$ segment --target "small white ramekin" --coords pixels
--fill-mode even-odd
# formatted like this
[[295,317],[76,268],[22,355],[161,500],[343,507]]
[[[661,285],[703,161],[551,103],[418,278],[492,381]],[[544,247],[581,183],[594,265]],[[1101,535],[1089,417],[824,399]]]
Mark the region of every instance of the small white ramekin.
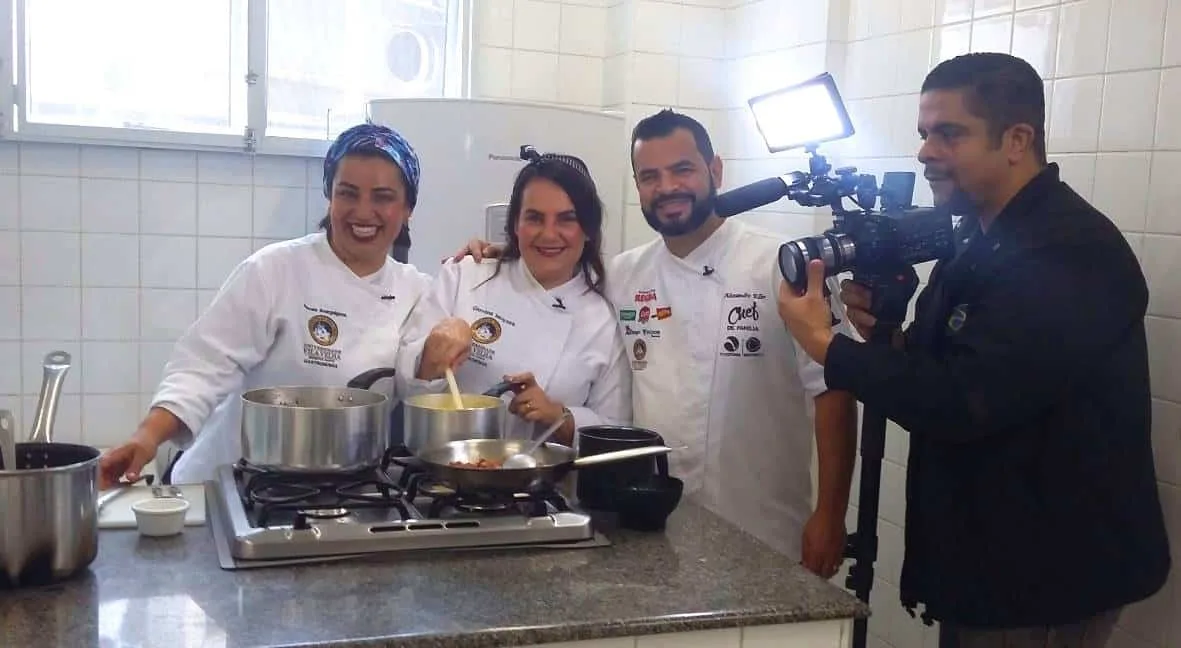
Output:
[[187,499],[166,497],[162,498],[150,497],[136,502],[131,507],[135,515],[138,529],[143,536],[160,537],[176,535],[183,531],[186,514],[191,505]]

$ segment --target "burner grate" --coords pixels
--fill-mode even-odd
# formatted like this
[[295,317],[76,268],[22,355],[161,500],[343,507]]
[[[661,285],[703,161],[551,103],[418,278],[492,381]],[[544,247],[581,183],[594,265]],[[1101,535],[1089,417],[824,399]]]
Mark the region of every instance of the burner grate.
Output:
[[256,525],[264,528],[276,513],[284,512],[295,513],[294,528],[307,528],[309,519],[333,519],[343,517],[352,511],[368,509],[392,509],[404,520],[410,519],[410,513],[403,500],[403,490],[389,478],[384,461],[382,467],[346,473],[310,473],[279,470],[256,466],[240,460],[233,468],[235,481],[238,485],[239,498],[247,512],[254,512]]

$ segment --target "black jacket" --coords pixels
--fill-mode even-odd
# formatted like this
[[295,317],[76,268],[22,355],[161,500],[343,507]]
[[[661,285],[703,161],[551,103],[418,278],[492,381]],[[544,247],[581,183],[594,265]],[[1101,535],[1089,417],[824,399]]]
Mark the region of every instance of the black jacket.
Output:
[[1150,388],[1145,326],[1148,291],[1138,260],[1117,227],[1059,179],[1057,165],[1050,165],[1010,202],[985,234],[971,221],[960,225],[963,248],[954,260],[939,263],[917,301],[915,322],[906,330],[906,350],[863,344],[839,335],[829,348],[824,369],[828,387],[852,392],[910,432],[902,603],[909,609],[924,603],[927,618],[970,626],[1017,627],[1072,622],[1149,596],[1165,584],[1171,562],[1155,476],[1150,435]]

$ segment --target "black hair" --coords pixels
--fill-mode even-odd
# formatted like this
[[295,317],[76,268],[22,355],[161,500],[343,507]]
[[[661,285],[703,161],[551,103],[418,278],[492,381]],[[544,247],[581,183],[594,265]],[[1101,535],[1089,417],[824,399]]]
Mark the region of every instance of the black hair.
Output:
[[670,136],[678,129],[686,129],[691,133],[695,141],[696,146],[706,163],[711,163],[716,155],[709,135],[704,126],[697,120],[685,114],[666,108],[639,121],[633,129],[631,137],[631,156],[633,172],[635,168],[634,149],[637,141],[643,141]]
[[583,162],[572,155],[548,155],[535,157],[518,173],[512,189],[505,226],[506,246],[499,259],[493,277],[497,276],[504,261],[519,259],[521,255],[520,244],[515,231],[522,212],[524,191],[530,182],[538,178],[550,180],[559,186],[567,195],[573,204],[576,218],[587,239],[578,264],[579,270],[589,288],[602,296],[605,277],[605,266],[602,258],[603,224],[604,208],[595,184]]
[[1027,124],[1034,129],[1034,151],[1041,166],[1046,164],[1045,102],[1043,81],[1034,68],[1023,59],[1004,53],[981,52],[962,55],[943,61],[930,71],[923,83],[921,92],[936,90],[963,90],[966,109],[986,122],[994,145],[999,145],[1005,130],[1017,124]]
[[[404,200],[411,211],[415,208],[417,199],[416,191],[410,184],[399,166],[382,150],[375,148],[360,148],[350,151],[340,159],[352,157],[365,158],[376,158],[385,160],[395,167],[403,185]],[[332,237],[330,211],[320,220],[318,228],[324,230],[330,241]],[[407,222],[403,227],[403,231],[408,226]],[[330,196],[325,197],[331,200]]]

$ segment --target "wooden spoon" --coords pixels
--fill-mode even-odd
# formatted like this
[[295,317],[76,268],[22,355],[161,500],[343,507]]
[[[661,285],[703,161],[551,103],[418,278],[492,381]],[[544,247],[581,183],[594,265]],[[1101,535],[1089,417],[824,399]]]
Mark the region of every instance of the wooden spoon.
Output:
[[446,378],[454,403],[455,408],[460,410],[464,409],[462,400],[453,371],[449,366],[445,372]]

